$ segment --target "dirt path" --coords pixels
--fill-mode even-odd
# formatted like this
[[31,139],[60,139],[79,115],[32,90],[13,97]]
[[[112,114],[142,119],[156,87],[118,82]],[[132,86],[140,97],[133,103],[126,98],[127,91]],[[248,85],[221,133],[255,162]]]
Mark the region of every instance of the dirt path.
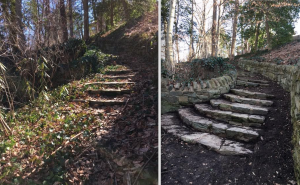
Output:
[[[290,97],[289,93],[285,91],[278,85],[264,78],[256,74],[250,79],[263,80],[268,81],[269,86],[247,87],[237,85],[237,89],[242,89],[254,92],[262,92],[268,94],[274,95],[276,99],[273,99],[274,105],[268,108],[269,112],[265,117],[264,126],[262,127],[263,131],[257,139],[246,143],[242,141],[246,148],[254,152],[251,154],[242,156],[238,155],[222,155],[209,149],[203,145],[187,143],[169,133],[163,132],[162,139],[162,184],[247,184],[251,185],[256,184],[295,184],[295,180],[293,167],[291,138],[292,132],[292,127],[290,119]],[[172,113],[173,119],[180,120],[178,113]]]

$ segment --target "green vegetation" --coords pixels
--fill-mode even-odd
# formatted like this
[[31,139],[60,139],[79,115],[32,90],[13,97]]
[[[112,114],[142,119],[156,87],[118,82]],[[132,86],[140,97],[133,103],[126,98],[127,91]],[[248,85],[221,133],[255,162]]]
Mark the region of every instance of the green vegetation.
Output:
[[[167,77],[171,78],[174,77],[174,81],[184,83],[186,84],[190,83],[190,84],[194,81],[199,81],[200,83],[204,80],[205,80],[228,74],[230,75],[236,71],[235,67],[231,64],[230,64],[228,59],[225,59],[221,57],[212,57],[208,58],[200,59],[195,59],[191,62],[183,63],[179,63],[176,67],[176,73],[174,74],[170,72],[163,67],[165,65],[162,65],[162,77],[166,78]],[[183,64],[185,65],[180,65]]]

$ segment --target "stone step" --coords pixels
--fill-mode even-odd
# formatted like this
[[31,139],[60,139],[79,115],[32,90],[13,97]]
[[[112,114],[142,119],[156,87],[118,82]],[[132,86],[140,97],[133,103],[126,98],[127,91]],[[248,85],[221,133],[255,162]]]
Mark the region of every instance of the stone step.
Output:
[[134,82],[93,82],[89,83],[85,83],[84,85],[127,85],[128,84],[133,85],[136,83]]
[[260,80],[250,79],[245,78],[237,77],[238,80],[251,82],[263,84],[268,84],[269,82],[264,80]]
[[105,74],[108,75],[122,75],[125,74],[134,72],[131,70],[121,70],[119,71],[105,71]]
[[93,90],[89,89],[91,90],[87,90],[89,94],[100,94],[110,96],[114,96],[124,94],[130,94],[132,90],[124,89],[107,89]]
[[263,125],[265,118],[264,116],[254,115],[238,113],[235,113],[231,111],[226,111],[214,109],[211,105],[203,104],[196,104],[195,107],[201,114],[203,114],[208,117],[213,118],[217,120],[223,121],[233,125],[243,126],[250,127],[260,127]]
[[167,131],[169,133],[179,138],[188,143],[200,144],[207,147],[212,150],[224,155],[248,155],[253,153],[251,150],[247,149],[245,145],[239,142],[228,140],[212,134],[191,131],[190,129],[183,125],[182,125],[180,121],[175,113],[171,114],[166,114],[162,115],[161,120],[161,124],[163,129]]
[[248,104],[260,106],[271,106],[273,105],[273,101],[267,100],[263,100],[257,99],[247,98],[232,94],[224,94],[223,97],[231,101],[232,102]]
[[265,86],[269,86],[269,84],[263,84],[252,82],[245,81],[239,80],[237,80],[237,85],[239,86],[252,87]]
[[126,101],[120,100],[122,101],[118,100],[99,100],[101,101],[95,100],[88,100],[78,99],[74,99],[69,101],[73,102],[88,103],[90,103],[88,104],[92,107],[105,106],[122,105],[126,103]]
[[230,91],[235,94],[241,96],[243,96],[247,98],[264,99],[262,100],[269,99],[276,97],[273,95],[257,92],[247,91],[249,90],[237,89],[231,89]]
[[118,76],[103,76],[103,78],[108,79],[127,79],[132,78],[136,75],[120,75]]
[[90,99],[89,104],[92,107],[107,106],[119,105],[123,105],[127,102],[123,100],[103,100],[99,101],[95,100],[91,100]]
[[247,142],[255,140],[259,137],[259,130],[255,130],[251,128],[247,127],[237,127],[233,126],[220,122],[215,121],[211,119],[205,118],[196,113],[193,109],[189,108],[185,108],[183,109],[179,109],[178,112],[181,119],[184,123],[190,126],[199,131],[214,134],[223,137],[231,139],[239,140]]
[[233,103],[225,100],[219,99],[213,99],[209,101],[213,107],[217,107],[222,110],[235,112],[242,113],[260,115],[267,115],[268,111],[268,109],[266,108],[254,105],[245,104],[239,103]]

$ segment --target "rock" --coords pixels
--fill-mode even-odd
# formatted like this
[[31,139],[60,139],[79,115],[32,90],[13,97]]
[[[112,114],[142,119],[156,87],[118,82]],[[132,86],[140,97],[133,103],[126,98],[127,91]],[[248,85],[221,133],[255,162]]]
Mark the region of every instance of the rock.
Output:
[[223,96],[227,99],[231,101],[232,102],[234,102],[248,104],[262,106],[271,106],[273,105],[273,101],[268,100],[264,100],[249,98],[242,97],[237,95],[231,94],[224,94]]
[[252,153],[252,151],[248,149],[241,143],[229,140],[227,140],[211,134],[199,132],[190,132],[188,128],[185,126],[180,124],[180,122],[177,118],[176,114],[172,113],[174,114],[168,114],[162,115],[161,121],[162,123],[163,129],[186,142],[191,143],[197,144],[197,143],[205,146],[221,154],[226,155],[248,155]]

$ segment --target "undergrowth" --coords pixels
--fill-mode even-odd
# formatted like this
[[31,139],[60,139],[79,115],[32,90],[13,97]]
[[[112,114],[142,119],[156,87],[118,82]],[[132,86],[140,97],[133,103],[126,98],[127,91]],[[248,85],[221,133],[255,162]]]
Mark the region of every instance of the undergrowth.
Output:
[[162,61],[162,77],[167,78],[172,78],[177,82],[183,83],[184,84],[188,84],[194,82],[192,81],[197,81],[201,83],[204,80],[206,80],[210,78],[213,78],[227,74],[232,75],[230,74],[235,73],[236,69],[235,68],[232,64],[228,63],[228,59],[225,59],[221,57],[212,57],[208,58],[200,59],[195,59],[190,62],[184,63],[184,66],[181,66],[180,63],[176,65],[176,70],[175,74],[174,74],[167,70],[164,66],[164,61]]

